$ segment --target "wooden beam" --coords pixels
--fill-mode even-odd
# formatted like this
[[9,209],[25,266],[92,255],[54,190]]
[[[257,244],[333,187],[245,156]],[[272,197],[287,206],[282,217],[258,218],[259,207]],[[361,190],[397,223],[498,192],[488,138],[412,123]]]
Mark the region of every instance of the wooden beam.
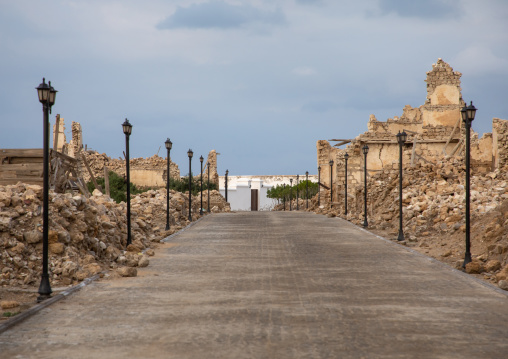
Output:
[[59,134],[60,116],[59,113],[56,117],[55,126],[54,137],[54,145],[53,150],[56,151],[58,150],[58,140]]
[[85,156],[84,153],[81,153],[81,156],[89,174],[94,184],[95,188],[101,190],[99,191],[103,192],[102,188],[99,186],[89,166]]
[[319,182],[319,185],[324,188],[328,190],[331,189],[322,183],[320,182]]
[[345,144],[352,142],[352,140],[344,140],[334,145],[334,147],[339,147]]
[[461,118],[459,117],[445,145],[443,148],[443,154],[446,155],[446,149],[448,145],[452,139],[453,136],[459,124],[460,124]]
[[109,198],[110,197],[110,193],[109,178],[109,172],[107,167],[105,165],[104,168],[104,172],[105,186],[106,194]]

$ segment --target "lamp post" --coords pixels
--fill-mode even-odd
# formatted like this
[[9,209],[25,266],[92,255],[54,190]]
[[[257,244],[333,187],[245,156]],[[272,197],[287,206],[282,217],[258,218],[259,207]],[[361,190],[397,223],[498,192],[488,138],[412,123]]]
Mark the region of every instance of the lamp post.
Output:
[[290,182],[290,211],[292,211],[292,184],[293,180],[291,177]]
[[347,186],[347,175],[348,177],[347,165],[349,156],[347,152],[344,154],[345,166],[345,215],[347,216],[348,207],[347,202],[348,197]]
[[127,193],[127,246],[132,243],[131,236],[131,222],[130,199],[130,166],[129,143],[129,139],[132,132],[132,126],[126,118],[122,125],[126,140],[126,171]]
[[56,92],[57,92],[51,85],[51,81],[47,85],[45,82],[45,78],[43,78],[43,82],[37,87],[38,97],[43,106],[43,176],[43,265],[40,284],[38,292],[39,296],[37,299],[38,303],[50,298],[52,291],[49,280],[48,268],[49,232],[49,113],[55,102]]
[[166,192],[167,196],[166,217],[166,230],[170,230],[169,215],[169,207],[170,201],[169,197],[170,181],[170,151],[172,147],[172,143],[168,137],[165,142],[165,146],[167,150],[167,181]]
[[200,211],[200,215],[203,215],[203,160],[204,160],[203,156],[200,156],[201,170],[201,196]]
[[333,171],[333,167],[334,161],[332,160],[329,161],[330,169],[330,208],[334,207],[333,206],[333,179],[332,175]]
[[473,260],[471,259],[470,244],[470,136],[471,124],[475,117],[476,109],[473,105],[472,100],[469,106],[464,106],[461,110],[461,115],[466,127],[466,140],[465,142],[466,152],[466,212],[465,216],[466,232],[465,244],[466,246],[465,251],[465,255],[463,264],[463,268],[465,268],[467,263],[469,263]]
[[306,209],[308,209],[308,196],[309,198],[308,189],[308,176],[309,172],[307,170],[306,173]]
[[228,175],[229,171],[227,170],[226,169],[225,176],[225,199],[227,203],[228,201]]
[[284,183],[283,185],[283,199],[284,211],[286,211],[286,202],[285,189],[286,185]]
[[299,187],[298,189],[299,183],[299,176],[297,173],[296,180],[296,188],[297,192],[296,199],[297,210],[299,210]]
[[193,152],[190,148],[187,153],[188,153],[189,161],[189,209],[188,220],[191,221],[192,221],[191,211],[192,199],[192,178],[191,161],[193,156]]
[[208,180],[207,190],[208,194],[208,202],[207,200],[208,213],[210,213],[210,166],[209,168],[210,164],[211,163],[207,162]]
[[399,146],[399,231],[397,239],[399,241],[404,241],[403,224],[402,198],[402,194],[403,178],[402,180],[403,172],[403,166],[402,150],[403,146],[407,139],[407,135],[404,130],[401,134],[400,132],[396,135]]
[[368,227],[367,214],[367,156],[369,149],[368,145],[364,145],[362,148],[362,151],[364,155],[364,220],[363,227],[367,228]]
[[318,208],[320,205],[320,186],[321,188],[320,178],[321,166],[318,166]]

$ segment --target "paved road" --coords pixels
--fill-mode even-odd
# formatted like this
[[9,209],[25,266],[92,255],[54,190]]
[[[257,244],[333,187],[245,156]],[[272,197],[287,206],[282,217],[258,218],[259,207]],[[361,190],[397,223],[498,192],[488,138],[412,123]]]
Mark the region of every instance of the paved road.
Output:
[[160,250],[148,268],[140,269],[140,277],[98,282],[45,309],[19,325],[0,335],[0,358],[320,358],[508,358],[508,297],[460,273],[364,231],[344,221],[303,212],[253,213],[213,214],[170,240],[174,246]]

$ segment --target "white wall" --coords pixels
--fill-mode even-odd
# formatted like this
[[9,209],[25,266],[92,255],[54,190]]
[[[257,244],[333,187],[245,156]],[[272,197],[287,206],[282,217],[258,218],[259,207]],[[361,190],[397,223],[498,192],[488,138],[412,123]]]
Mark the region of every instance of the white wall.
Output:
[[[251,211],[251,189],[258,189],[258,209],[261,211],[269,211],[277,204],[276,200],[267,197],[267,193],[268,189],[278,185],[286,184],[290,185],[290,179],[293,179],[293,185],[296,185],[296,175],[294,176],[228,176],[228,201],[230,204],[232,211]],[[219,189],[221,194],[225,196],[225,176],[219,176]],[[309,175],[309,180],[312,182],[317,182],[317,175]],[[300,175],[300,181],[305,179],[305,175]]]

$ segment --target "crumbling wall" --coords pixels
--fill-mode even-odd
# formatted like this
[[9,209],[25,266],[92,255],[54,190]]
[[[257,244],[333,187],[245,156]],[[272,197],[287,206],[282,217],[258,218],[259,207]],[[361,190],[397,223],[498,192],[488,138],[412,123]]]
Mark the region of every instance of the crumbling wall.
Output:
[[53,126],[53,150],[66,154],[66,137],[64,131],[65,130],[64,119],[63,117],[60,117],[60,114],[57,114],[55,123]]
[[[167,159],[154,154],[154,156],[147,158],[133,158],[129,160],[130,168],[130,176],[131,182],[138,186],[145,187],[165,187],[167,179]],[[120,158],[118,159],[111,158],[104,154],[100,154],[96,152],[88,151],[84,151],[84,153],[90,168],[96,177],[104,177],[104,166],[121,176],[126,176],[126,161]],[[180,178],[180,171],[177,164],[170,160],[170,178]],[[88,182],[90,179],[88,172],[83,172],[84,181]]]
[[208,174],[210,171],[210,182],[215,184],[219,187],[219,175],[217,171],[217,153],[215,150],[211,150],[208,155],[206,163],[203,165],[207,165],[206,166],[205,170],[203,174],[204,181],[208,179]]
[[493,129],[492,136],[492,155],[494,164],[494,168],[502,168],[508,165],[508,121],[495,118],[494,117],[492,125]]
[[73,121],[71,125],[72,137],[72,138],[69,144],[68,155],[77,158],[79,152],[83,149],[82,130],[81,124]]

